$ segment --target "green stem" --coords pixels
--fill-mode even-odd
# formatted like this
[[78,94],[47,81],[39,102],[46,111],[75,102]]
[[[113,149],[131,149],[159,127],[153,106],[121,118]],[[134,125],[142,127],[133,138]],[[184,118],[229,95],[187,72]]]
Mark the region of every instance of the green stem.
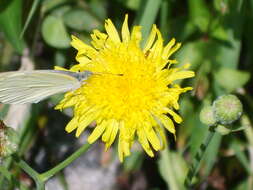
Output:
[[90,148],[90,144],[86,143],[70,156],[59,164],[53,168],[48,171],[44,173],[40,174],[40,178],[44,181],[48,180],[51,177],[67,166],[79,157],[84,153]]
[[43,182],[36,182],[36,184],[37,190],[45,190],[45,183]]
[[19,158],[18,155],[14,154],[13,157],[13,158],[19,167],[24,170],[27,174],[35,180],[35,182],[40,181],[41,181],[40,176],[41,175],[32,168],[24,161]]
[[24,161],[19,158],[17,154],[15,154],[12,156],[14,160],[20,168],[24,170],[31,178],[33,178],[36,184],[37,190],[45,190],[44,182],[41,178],[39,173],[32,168]]
[[29,176],[33,178],[36,184],[37,188],[37,190],[45,190],[45,182],[51,177],[66,167],[71,163],[78,158],[89,149],[91,145],[87,143],[86,143],[66,159],[59,164],[53,168],[41,174],[40,174],[37,172],[32,168],[24,161],[19,158],[17,154],[15,154],[14,153],[13,158],[19,167],[23,169]]
[[190,188],[191,183],[193,178],[194,178],[198,171],[200,167],[201,162],[204,156],[206,150],[213,137],[215,133],[212,131],[208,131],[208,134],[204,142],[204,143],[201,144],[199,149],[195,156],[194,157],[193,163],[191,165],[187,174],[184,184],[187,189]]
[[[249,147],[248,147],[250,163],[250,169],[248,170],[252,171],[253,167],[253,132],[252,125],[250,119],[248,115],[244,114],[243,116],[242,114],[241,121],[241,125],[246,128],[243,130],[248,142],[249,142]],[[252,189],[253,185],[253,176],[251,171],[249,178],[248,179],[248,188],[251,189]]]

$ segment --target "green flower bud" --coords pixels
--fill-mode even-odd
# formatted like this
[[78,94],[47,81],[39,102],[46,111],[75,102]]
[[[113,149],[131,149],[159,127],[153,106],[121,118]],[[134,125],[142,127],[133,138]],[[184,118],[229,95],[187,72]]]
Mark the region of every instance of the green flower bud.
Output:
[[16,152],[18,148],[18,140],[19,140],[17,132],[12,128],[11,127],[7,127],[0,119],[0,157],[7,157]]
[[217,99],[214,101],[213,105],[214,115],[217,121],[220,123],[225,125],[230,124],[235,121],[241,116],[243,109],[242,105],[240,101],[236,96],[232,95],[224,95],[222,96],[221,96]]
[[214,114],[212,106],[207,106],[203,107],[200,113],[200,121],[205,124],[209,126],[212,126],[216,124],[216,117],[215,119]]

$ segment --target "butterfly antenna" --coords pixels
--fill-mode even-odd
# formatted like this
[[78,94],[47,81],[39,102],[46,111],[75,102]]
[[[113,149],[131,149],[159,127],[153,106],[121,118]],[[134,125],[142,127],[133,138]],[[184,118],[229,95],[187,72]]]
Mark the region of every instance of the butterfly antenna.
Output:
[[108,72],[93,72],[93,74],[101,75],[105,74],[119,76],[123,76],[123,74],[107,73]]

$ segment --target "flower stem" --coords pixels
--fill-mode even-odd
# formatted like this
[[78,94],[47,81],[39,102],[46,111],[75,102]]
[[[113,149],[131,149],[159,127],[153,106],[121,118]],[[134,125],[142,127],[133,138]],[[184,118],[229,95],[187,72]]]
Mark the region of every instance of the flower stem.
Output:
[[42,190],[46,189],[44,187],[44,183],[41,178],[39,173],[29,166],[26,162],[19,158],[17,154],[15,154],[12,156],[14,160],[20,168],[21,168],[32,178],[33,178],[36,184],[37,190]]
[[36,182],[36,188],[37,186],[36,190],[45,190],[45,183],[43,182]]
[[26,162],[19,158],[20,157],[16,154],[13,155],[13,158],[19,167],[23,169],[29,176],[33,178],[36,184],[37,190],[45,190],[45,183],[47,180],[58,172],[66,167],[75,160],[80,157],[83,153],[87,152],[87,151],[91,145],[87,143],[86,143],[66,159],[53,168],[41,174],[40,174],[28,165]]
[[188,171],[186,178],[184,182],[184,184],[187,189],[190,188],[191,183],[193,178],[194,178],[198,171],[200,167],[201,162],[204,156],[206,150],[213,137],[215,133],[215,132],[209,130],[208,133],[208,134],[204,142],[204,143],[201,144],[199,149],[195,156],[194,157],[193,163],[191,165]]
[[39,179],[40,181],[40,179],[39,175],[41,175],[32,168],[24,161],[18,157],[19,156],[15,154],[14,153],[13,158],[19,167],[21,168],[30,176],[37,182]]
[[44,181],[46,181],[51,177],[67,166],[88,150],[90,148],[90,144],[86,143],[70,156],[59,164],[53,168],[48,171],[41,174],[40,173],[40,178]]

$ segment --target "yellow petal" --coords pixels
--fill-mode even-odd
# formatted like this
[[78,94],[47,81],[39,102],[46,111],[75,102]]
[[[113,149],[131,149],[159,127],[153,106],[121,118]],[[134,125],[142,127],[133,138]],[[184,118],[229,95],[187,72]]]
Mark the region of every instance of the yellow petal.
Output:
[[158,118],[167,130],[173,134],[175,134],[176,130],[175,132],[175,127],[173,122],[170,118],[165,115],[163,115],[163,114],[158,117]]
[[122,138],[119,137],[118,146],[118,154],[120,162],[123,162],[124,157],[123,148],[122,142]]
[[131,41],[138,46],[141,40],[142,36],[141,31],[141,27],[139,26],[134,26],[131,34]]
[[119,35],[114,25],[110,19],[107,19],[105,22],[105,29],[107,33],[108,34],[110,39],[113,41],[118,43],[121,42],[120,39]]
[[152,46],[154,42],[156,35],[157,30],[156,25],[153,25],[149,36],[144,47],[143,51],[144,53],[148,51]]
[[180,123],[182,122],[182,118],[176,113],[170,109],[169,108],[165,108],[165,111],[171,115],[175,121],[175,122]]
[[150,157],[154,157],[154,153],[153,152],[151,149],[147,139],[145,133],[143,129],[141,129],[137,131],[138,139],[140,143],[145,151]]
[[164,60],[165,58],[165,60],[168,59],[170,50],[171,50],[172,46],[174,46],[175,42],[176,42],[175,38],[171,38],[173,39],[171,40],[170,41],[164,48],[162,56]]
[[54,70],[58,70],[67,71],[69,70],[62,67],[58,66],[54,66]]
[[97,125],[90,136],[89,136],[87,141],[89,141],[87,142],[91,144],[93,143],[101,136],[105,129],[107,125],[107,121],[103,121],[100,125]]
[[161,144],[162,144],[161,149],[165,149],[163,148],[167,147],[167,139],[165,135],[164,129],[159,125],[158,124],[155,128],[156,131],[159,135],[162,141]]
[[118,126],[114,126],[109,140],[106,145],[107,150],[108,149],[114,141],[118,132],[118,128],[119,130]]
[[77,96],[70,98],[67,98],[69,99],[62,104],[62,109],[65,108],[71,107],[71,106],[75,105],[78,98],[77,97]]
[[90,113],[92,114],[87,114],[83,116],[78,120],[80,120],[78,126],[76,133],[76,137],[79,137],[82,132],[86,129],[91,122],[95,120],[98,114],[97,113],[95,114]]
[[129,142],[124,140],[123,142],[122,140],[123,148],[123,149],[125,156],[129,156],[130,154],[130,143]]
[[81,71],[89,70],[88,69],[88,67],[87,67],[90,62],[91,64],[91,60],[89,58],[82,56],[77,58],[76,56],[76,60],[80,63],[79,64],[72,66],[70,70],[74,72]]
[[167,78],[168,81],[172,81],[180,79],[190,78],[195,76],[195,73],[192,71],[181,71],[173,73]]
[[83,49],[94,49],[92,47],[86,44],[79,39],[73,35],[71,35],[72,41],[71,40],[71,45],[76,49],[78,50]]
[[151,126],[150,127],[144,126],[143,125],[144,129],[144,130],[146,134],[146,136],[148,140],[151,144],[153,148],[157,151],[161,149],[161,146],[160,141],[155,132]]
[[78,127],[78,118],[76,117],[74,117],[67,125],[65,129],[68,133],[72,132],[74,130]]
[[167,59],[175,52],[181,47],[181,43],[177,43],[174,47],[171,48],[166,58]]
[[101,49],[103,48],[105,43],[108,36],[108,35],[105,34],[100,32],[101,31],[95,30],[94,30],[92,35],[91,33],[91,37],[92,39],[91,44],[97,49]]
[[125,15],[125,20],[124,20],[121,33],[122,33],[122,41],[124,42],[128,42],[130,39],[130,34],[128,24],[128,14]]
[[112,125],[113,125],[113,126],[110,136],[106,144],[106,149],[108,149],[114,141],[118,132],[119,126],[119,124],[115,119]]
[[104,142],[108,142],[111,134],[113,130],[113,126],[114,128],[113,124],[114,126],[113,121],[114,120],[110,120],[110,122],[109,120],[105,131],[102,137],[102,141]]
[[161,58],[161,54],[163,49],[163,40],[161,34],[159,30],[157,30],[157,39],[154,45],[151,50],[151,52],[149,57],[152,57],[154,59],[158,59],[156,63],[158,64],[160,63],[159,59]]

